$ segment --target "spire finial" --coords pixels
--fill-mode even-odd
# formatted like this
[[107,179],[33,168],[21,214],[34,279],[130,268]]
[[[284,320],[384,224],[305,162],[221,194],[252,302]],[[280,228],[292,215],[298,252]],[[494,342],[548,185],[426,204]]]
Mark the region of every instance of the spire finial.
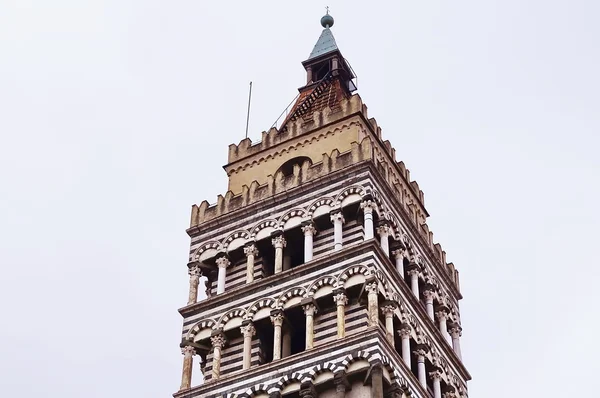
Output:
[[321,18],[321,25],[325,28],[327,29],[333,26],[334,22],[334,21],[333,17],[329,14],[329,6],[326,6],[326,15]]

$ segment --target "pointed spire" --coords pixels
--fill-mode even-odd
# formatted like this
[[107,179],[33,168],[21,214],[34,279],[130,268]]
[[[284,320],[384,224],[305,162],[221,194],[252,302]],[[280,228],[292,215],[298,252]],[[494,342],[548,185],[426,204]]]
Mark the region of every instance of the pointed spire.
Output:
[[333,25],[334,21],[333,17],[329,13],[329,7],[327,7],[327,14],[321,18],[321,24],[324,28],[318,40],[309,56],[308,60],[309,60],[332,51],[338,50],[336,42],[330,29]]

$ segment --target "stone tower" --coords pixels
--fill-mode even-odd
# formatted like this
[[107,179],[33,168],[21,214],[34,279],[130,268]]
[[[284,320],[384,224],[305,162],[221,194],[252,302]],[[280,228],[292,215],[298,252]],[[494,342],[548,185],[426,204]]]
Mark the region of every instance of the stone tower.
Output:
[[[332,34],[333,18],[328,14],[320,20],[324,28],[311,54],[302,64],[307,73],[306,84],[299,89],[298,97],[278,126],[263,133],[260,143],[245,139],[230,146],[226,169],[230,189],[212,205],[205,201],[192,207],[189,262],[190,289],[187,305],[179,310],[183,318],[182,348],[183,358],[182,382],[175,398],[253,398],[466,397],[469,374],[461,361],[458,272],[428,229],[423,194],[388,140],[383,140],[381,130],[356,92],[354,71],[341,53]],[[198,301],[199,284],[206,287],[206,299]]]

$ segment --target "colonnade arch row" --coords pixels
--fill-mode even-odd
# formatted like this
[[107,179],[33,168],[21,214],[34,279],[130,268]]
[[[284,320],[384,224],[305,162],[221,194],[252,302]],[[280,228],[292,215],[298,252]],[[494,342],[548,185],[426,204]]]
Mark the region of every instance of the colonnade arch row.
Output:
[[303,298],[310,298],[323,297],[333,293],[333,289],[342,288],[346,289],[353,286],[364,284],[374,280],[377,286],[377,292],[387,300],[397,303],[393,312],[394,318],[402,324],[409,324],[411,337],[416,343],[427,347],[424,357],[437,367],[444,371],[446,384],[456,378],[451,371],[447,362],[440,354],[425,331],[425,326],[421,324],[408,306],[402,300],[397,292],[393,291],[384,274],[378,270],[372,270],[369,266],[358,264],[347,267],[336,276],[330,275],[322,276],[306,286],[299,286],[288,289],[277,297],[266,297],[258,299],[245,308],[238,307],[228,311],[217,319],[203,319],[190,328],[185,339],[190,342],[198,342],[209,338],[215,331],[226,332],[240,327],[245,320],[253,322],[264,318],[268,318],[273,310],[283,310],[299,306]]
[[284,232],[299,227],[304,222],[312,222],[315,218],[360,202],[364,200],[371,200],[374,205],[374,209],[380,220],[385,222],[389,227],[391,232],[389,237],[406,249],[410,256],[411,262],[418,264],[424,279],[440,290],[440,285],[431,268],[424,260],[424,256],[417,251],[417,245],[413,244],[407,233],[403,229],[398,219],[382,200],[378,190],[355,185],[342,189],[336,196],[324,196],[313,201],[304,208],[296,208],[285,211],[277,218],[267,218],[256,223],[248,229],[239,229],[231,233],[221,240],[212,240],[201,243],[191,256],[191,261],[201,262],[211,259],[221,253],[227,253],[240,248],[248,243],[268,238],[273,232],[280,231]]
[[[344,372],[364,370],[380,362],[383,370],[383,375],[390,384],[396,384],[410,390],[407,382],[387,357],[382,354],[365,351],[359,351],[347,355],[344,359],[337,362],[329,362],[317,365],[309,369],[283,376],[276,381],[268,383],[262,383],[248,389],[243,393],[236,396],[240,398],[244,397],[251,398],[264,394],[270,394],[275,392],[284,393],[291,392],[288,387],[296,385],[297,389],[301,383],[310,382],[325,381],[329,379],[333,379],[333,375],[338,372]],[[319,376],[324,374],[328,376],[319,380]]]
[[239,229],[231,233],[221,240],[212,240],[201,243],[191,256],[191,260],[201,262],[211,258],[221,252],[229,252],[239,248],[249,241],[255,241],[269,237],[270,233],[278,230],[284,231],[298,227],[302,222],[309,221],[333,211],[340,210],[350,205],[360,202],[366,198],[373,198],[375,209],[381,220],[385,220],[391,226],[393,233],[390,237],[415,251],[415,246],[410,243],[407,233],[402,228],[397,218],[387,207],[375,190],[358,185],[354,185],[343,189],[337,196],[326,196],[316,199],[304,208],[296,208],[286,211],[277,218],[270,217],[258,222],[248,229]]

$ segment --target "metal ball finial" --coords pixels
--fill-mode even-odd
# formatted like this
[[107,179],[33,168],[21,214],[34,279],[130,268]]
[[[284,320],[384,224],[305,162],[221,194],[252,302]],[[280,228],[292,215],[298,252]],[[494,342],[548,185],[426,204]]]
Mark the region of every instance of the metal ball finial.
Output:
[[334,19],[333,18],[329,13],[329,7],[326,7],[327,12],[326,15],[321,18],[321,24],[324,28],[328,28],[332,27],[334,23]]

